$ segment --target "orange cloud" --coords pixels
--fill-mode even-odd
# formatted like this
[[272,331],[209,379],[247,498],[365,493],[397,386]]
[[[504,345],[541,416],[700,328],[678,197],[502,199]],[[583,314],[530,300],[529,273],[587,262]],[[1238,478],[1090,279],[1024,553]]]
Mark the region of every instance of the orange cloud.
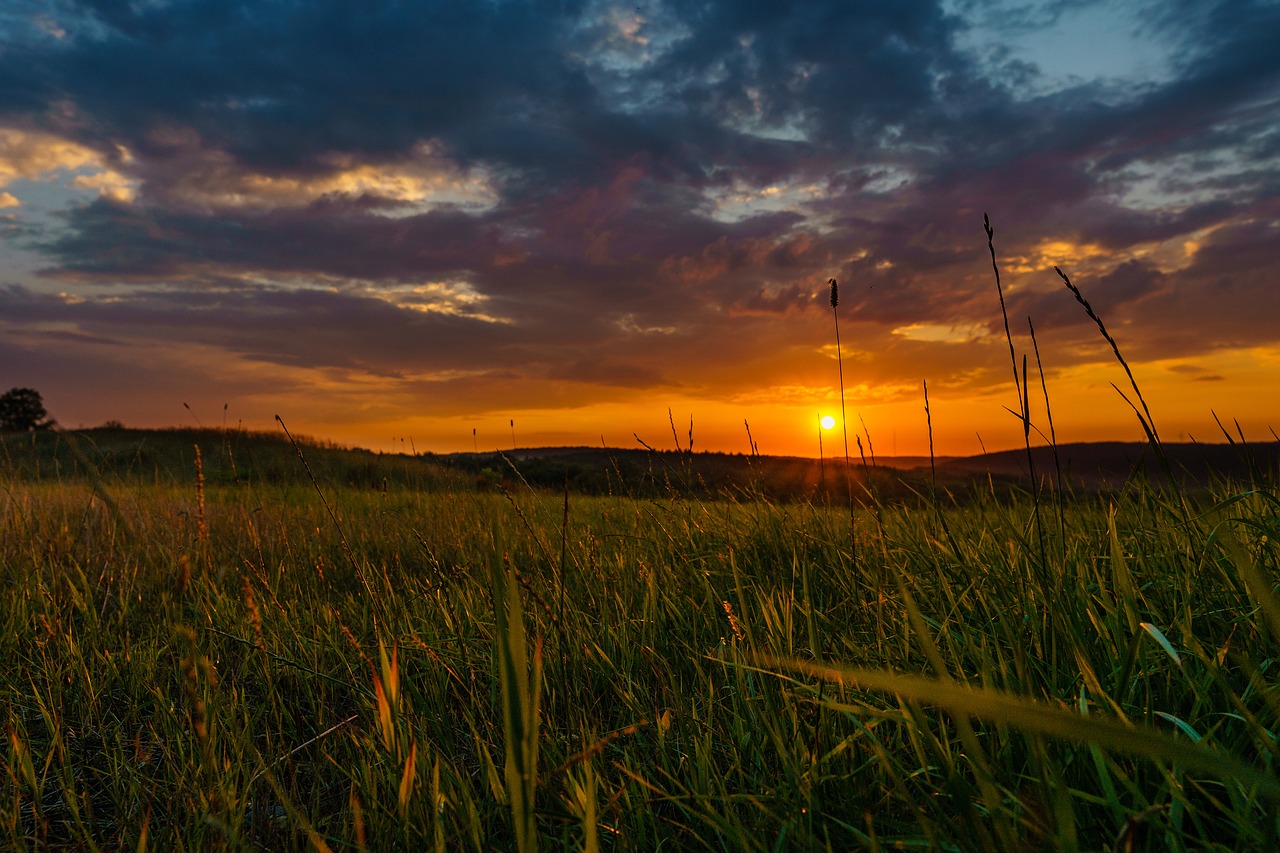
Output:
[[[135,184],[126,176],[108,166],[101,155],[96,151],[50,134],[0,127],[0,187],[7,186],[16,180],[47,180],[59,173],[89,170],[87,174],[76,175],[69,185],[74,187],[97,190],[101,195],[120,200],[132,200]],[[7,203],[0,203],[0,207],[18,206],[22,201],[6,191],[0,198]],[[125,152],[121,152],[122,160],[128,156]]]
[[350,156],[328,156],[326,172],[305,176],[261,173],[246,169],[225,152],[198,150],[199,140],[181,136],[172,140],[175,145],[190,149],[188,157],[199,162],[183,172],[171,185],[171,193],[180,200],[211,207],[299,207],[327,197],[374,197],[403,204],[408,212],[416,213],[450,204],[472,209],[485,209],[496,203],[497,196],[488,175],[481,169],[463,169],[445,155],[442,144],[431,140],[420,142],[402,157],[387,163],[363,163]]

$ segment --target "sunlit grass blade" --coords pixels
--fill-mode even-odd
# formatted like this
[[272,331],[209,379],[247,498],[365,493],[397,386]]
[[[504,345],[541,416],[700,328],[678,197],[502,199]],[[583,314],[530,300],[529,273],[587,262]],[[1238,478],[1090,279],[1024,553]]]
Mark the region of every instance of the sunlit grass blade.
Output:
[[410,799],[414,793],[416,782],[417,748],[417,743],[415,739],[411,744],[405,763],[404,770],[398,788],[397,801],[402,821],[407,818]]
[[1140,627],[1153,637],[1169,657],[1180,667],[1182,667],[1182,658],[1172,644],[1158,627],[1148,622],[1141,622]]

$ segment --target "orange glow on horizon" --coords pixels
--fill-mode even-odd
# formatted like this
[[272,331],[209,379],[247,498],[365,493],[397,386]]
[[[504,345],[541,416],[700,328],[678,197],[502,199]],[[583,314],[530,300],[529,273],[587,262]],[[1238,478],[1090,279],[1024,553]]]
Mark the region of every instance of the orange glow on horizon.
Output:
[[[668,403],[604,403],[565,410],[527,410],[448,418],[410,418],[375,424],[308,423],[304,431],[374,450],[400,451],[398,438],[410,438],[418,452],[508,451],[515,447],[603,446],[641,450],[645,444],[658,450],[689,450],[692,418],[692,450],[750,454],[752,441],[763,455],[819,457],[819,435],[814,435],[814,406],[792,402],[743,406],[725,402],[677,398]],[[847,434],[837,416],[826,415],[818,426],[838,444],[846,433],[851,456],[928,456],[931,420],[934,456],[970,456],[1022,447],[1021,421],[1004,408],[1017,405],[1013,391],[979,394],[949,393],[929,388],[929,420],[925,419],[924,399],[847,407]],[[1247,434],[1264,440],[1275,421],[1265,390],[1280,372],[1275,365],[1234,383],[1188,380],[1169,368],[1146,364],[1136,372],[1163,441],[1223,441],[1212,412],[1228,423],[1237,418]],[[1137,419],[1110,383],[1125,376],[1110,365],[1097,365],[1048,382],[1056,442],[1144,441]],[[1050,432],[1042,395],[1032,388],[1033,446],[1047,445]],[[1204,394],[1187,392],[1189,386]]]
[[[574,404],[581,387],[547,382],[544,398],[560,407],[496,409],[484,398],[485,409],[467,415],[455,399],[451,411],[441,411],[443,396],[398,393],[396,380],[303,367],[290,367],[288,391],[266,382],[269,373],[261,363],[219,359],[212,349],[188,347],[180,363],[196,375],[211,363],[220,364],[222,386],[157,394],[141,382],[129,394],[65,399],[46,393],[45,406],[65,427],[92,426],[114,419],[133,427],[220,426],[275,432],[278,413],[293,433],[382,452],[445,453],[562,446],[675,449],[750,454],[753,441],[761,454],[818,458],[820,432],[828,455],[848,438],[850,456],[927,456],[931,440],[936,456],[965,456],[1023,447],[1021,422],[1007,410],[1019,405],[1012,385],[984,392],[929,382],[930,420],[926,422],[921,385],[846,387],[847,430],[840,421],[840,395],[837,385],[792,384],[766,387],[727,400],[652,390],[633,391],[617,402]],[[1218,351],[1202,358],[1134,363],[1132,367],[1163,441],[1224,441],[1214,413],[1230,428],[1237,419],[1249,440],[1268,441],[1280,418],[1273,401],[1280,374],[1280,346]],[[1051,372],[1046,381],[1057,442],[1143,441],[1139,423],[1112,383],[1134,398],[1122,369],[1100,353],[1098,360]],[[1050,427],[1039,382],[1033,379],[1030,397],[1034,445],[1047,445]],[[251,386],[264,389],[256,393],[236,393]],[[830,416],[832,426],[814,420]]]
[[[398,437],[412,437],[416,449],[443,453],[472,451],[474,428],[481,452],[543,446],[581,446],[643,449],[643,443],[660,450],[689,449],[692,416],[692,450],[750,454],[753,440],[763,455],[817,457],[819,436],[814,436],[814,406],[793,402],[744,405],[678,397],[670,401],[596,404],[565,410],[531,410],[442,418],[405,418],[375,424],[316,423],[309,432],[372,449],[389,449]],[[1229,423],[1239,420],[1246,434],[1265,441],[1278,419],[1269,391],[1280,381],[1280,349],[1225,353],[1200,363],[1191,379],[1176,361],[1133,366],[1163,441],[1223,441],[1212,413]],[[929,387],[930,418],[926,421],[923,397],[865,406],[849,403],[847,433],[851,456],[927,456],[930,451],[930,422],[935,456],[967,456],[1022,447],[1022,423],[1005,408],[1017,405],[1013,388],[980,395],[938,391]],[[1054,433],[1059,443],[1145,440],[1140,426],[1131,409],[1110,385],[1113,381],[1133,398],[1122,371],[1108,362],[1073,369],[1047,381]],[[1047,445],[1050,428],[1038,383],[1031,391],[1032,445]],[[838,443],[845,433],[838,416],[825,415],[819,425]],[[839,408],[838,391],[819,405]],[[1216,369],[1229,366],[1231,372],[1220,381]]]

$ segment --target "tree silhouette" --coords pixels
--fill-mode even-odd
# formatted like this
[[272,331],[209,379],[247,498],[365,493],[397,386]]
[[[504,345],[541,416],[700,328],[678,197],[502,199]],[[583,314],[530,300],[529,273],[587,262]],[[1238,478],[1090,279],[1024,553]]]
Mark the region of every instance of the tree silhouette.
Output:
[[48,418],[40,393],[31,388],[14,388],[0,395],[0,431],[27,432],[51,428],[55,422]]

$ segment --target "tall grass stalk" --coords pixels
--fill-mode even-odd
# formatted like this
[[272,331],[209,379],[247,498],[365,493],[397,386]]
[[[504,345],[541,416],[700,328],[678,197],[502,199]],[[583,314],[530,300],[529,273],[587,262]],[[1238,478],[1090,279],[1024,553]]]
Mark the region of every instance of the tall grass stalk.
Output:
[[937,478],[937,470],[933,439],[932,420],[927,384],[927,380],[922,382],[924,403],[924,408],[929,446],[930,476],[930,493],[936,519],[939,526],[948,542],[954,545],[943,508]]
[[1094,323],[1103,337],[1110,346],[1116,359],[1126,373],[1141,410],[1133,403],[1117,388],[1116,390],[1134,410],[1146,435],[1153,445],[1153,449],[1163,457],[1163,453],[1154,420],[1128,363],[1121,353],[1117,342],[1108,331],[1103,321],[1080,291],[1059,267],[1055,265],[1054,270],[1079,304],[1083,307],[1087,315]]
[[[1003,293],[1000,272],[994,247],[994,231],[990,223],[988,215],[984,212],[984,228],[987,238],[987,242],[997,289],[998,299],[1007,341],[1017,396],[1021,400],[1023,396],[1020,377],[1018,372],[1017,359],[1009,324],[1007,311]],[[1027,415],[1024,410],[1023,416]]]
[[994,243],[994,233],[988,215],[984,213],[984,228],[996,285],[1004,329],[1009,352],[1019,407],[1019,412],[1011,412],[1021,420],[1032,500],[1032,513],[1038,541],[1040,557],[1039,571],[1048,572],[1044,533],[1040,512],[1040,497],[1041,487],[1037,477],[1030,439],[1031,421],[1026,356],[1023,357],[1021,375],[1019,374],[1017,357],[1011,333]]
[[1034,325],[1029,315],[1027,321],[1037,366],[1045,409],[1046,419],[1049,429],[1048,442],[1051,448],[1054,465],[1056,502],[1058,510],[1059,534],[1059,542],[1066,543],[1066,527],[1065,508],[1066,494],[1051,404]]
[[308,463],[302,449],[289,431],[282,418],[277,414],[275,418],[296,452],[310,482],[314,488],[340,539],[343,552],[371,601],[381,600],[371,585],[363,567],[357,559],[349,543],[345,532]]
[[858,563],[856,536],[856,525],[851,468],[848,440],[848,430],[845,397],[845,386],[843,378],[843,360],[838,318],[838,282],[836,278],[830,278],[828,282],[829,286],[829,299],[833,314],[837,351],[838,373],[841,403],[841,426],[844,449],[844,475],[849,514],[850,555],[851,563],[856,567]]
[[1115,339],[1108,331],[1102,319],[1081,292],[1059,267],[1055,265],[1054,270],[1108,343],[1116,359],[1123,369],[1130,382],[1137,404],[1132,401],[1112,382],[1112,386],[1136,415],[1169,485],[1188,537],[1193,536],[1191,514],[1184,496],[1178,493],[1174,487],[1177,477],[1159,437],[1154,420],[1128,363],[1122,355]]

